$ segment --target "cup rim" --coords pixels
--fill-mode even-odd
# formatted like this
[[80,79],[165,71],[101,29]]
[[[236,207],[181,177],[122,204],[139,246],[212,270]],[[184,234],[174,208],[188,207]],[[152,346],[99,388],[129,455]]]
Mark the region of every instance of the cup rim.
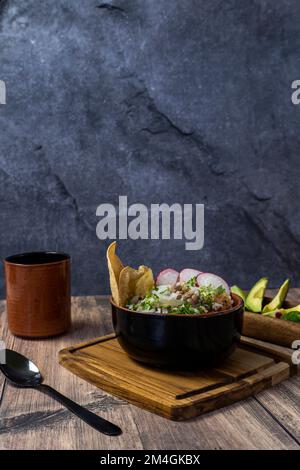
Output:
[[[28,267],[32,268],[40,266],[43,266],[59,264],[66,261],[70,261],[70,255],[64,252],[56,251],[33,251],[29,252],[18,253],[13,255],[8,256],[4,259],[4,263],[10,265],[28,268]],[[62,258],[54,261],[31,263],[25,263],[21,261],[23,257],[36,256],[40,256],[43,255],[54,255]]]

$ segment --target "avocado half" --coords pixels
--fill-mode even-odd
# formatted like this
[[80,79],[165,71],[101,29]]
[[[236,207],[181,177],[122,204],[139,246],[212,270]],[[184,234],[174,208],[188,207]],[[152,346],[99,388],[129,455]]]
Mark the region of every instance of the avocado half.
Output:
[[236,294],[242,298],[245,303],[245,301],[247,296],[247,292],[243,290],[239,287],[236,285],[235,285],[231,287],[231,292],[235,294]]
[[265,292],[268,282],[268,278],[264,277],[263,277],[256,282],[249,292],[246,298],[245,305],[246,310],[249,310],[253,312],[258,313],[262,311],[262,305]]
[[284,283],[282,284],[277,293],[270,303],[269,303],[263,308],[262,313],[265,313],[273,311],[277,309],[280,309],[282,305],[286,298],[289,289],[289,285],[290,283],[289,279],[286,279]]

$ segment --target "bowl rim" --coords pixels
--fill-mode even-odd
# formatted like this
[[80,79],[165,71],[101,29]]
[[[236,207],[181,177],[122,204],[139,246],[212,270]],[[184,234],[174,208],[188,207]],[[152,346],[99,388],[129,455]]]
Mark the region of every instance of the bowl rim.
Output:
[[244,302],[242,298],[236,294],[232,293],[231,292],[231,296],[238,304],[229,309],[216,312],[210,312],[203,314],[164,314],[153,312],[140,312],[131,310],[125,307],[118,306],[113,300],[112,296],[109,297],[110,304],[114,307],[128,313],[140,316],[140,315],[147,316],[152,316],[158,318],[180,318],[184,317],[189,318],[208,318],[227,315],[235,312],[244,307]]

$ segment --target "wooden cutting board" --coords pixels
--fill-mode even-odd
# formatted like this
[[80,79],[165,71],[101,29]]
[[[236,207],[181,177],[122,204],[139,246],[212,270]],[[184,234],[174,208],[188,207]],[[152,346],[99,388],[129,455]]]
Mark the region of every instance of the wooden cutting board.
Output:
[[130,359],[120,346],[114,334],[103,337],[62,350],[59,354],[59,363],[72,372],[96,386],[135,405],[170,419],[177,420],[188,419],[219,408],[250,396],[278,383],[296,373],[297,367],[292,365],[290,354],[278,351],[275,347],[258,345],[253,339],[243,338],[240,347],[229,357],[225,363],[215,369],[195,372],[176,372],[151,368]]
[[[274,318],[264,316],[259,313],[254,313],[245,311],[243,325],[243,335],[283,346],[291,348],[294,341],[300,339],[300,323]],[[284,308],[291,308],[296,304],[285,300]],[[265,297],[265,303],[271,302],[271,298]]]

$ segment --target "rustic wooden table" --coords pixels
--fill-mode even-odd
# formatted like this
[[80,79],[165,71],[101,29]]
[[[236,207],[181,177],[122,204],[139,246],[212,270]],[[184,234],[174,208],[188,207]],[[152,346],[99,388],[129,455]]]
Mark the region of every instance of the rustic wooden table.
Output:
[[[0,376],[0,449],[154,449],[166,450],[185,449],[191,450],[202,449],[299,449],[300,439],[300,377],[296,376],[254,397],[187,422],[172,422],[140,409],[108,394],[73,375],[58,364],[58,351],[66,346],[106,334],[112,331],[107,297],[94,297],[75,297],[72,304],[73,326],[72,330],[68,335],[54,339],[29,341],[13,337],[7,330],[5,302],[0,301],[0,339],[5,340],[7,348],[12,348],[24,354],[37,363],[48,383],[73,399],[119,425],[124,430],[121,436],[112,438],[100,434],[78,419],[52,399],[34,390],[19,390],[12,387]],[[300,303],[300,289],[294,289],[289,297],[293,301]]]

